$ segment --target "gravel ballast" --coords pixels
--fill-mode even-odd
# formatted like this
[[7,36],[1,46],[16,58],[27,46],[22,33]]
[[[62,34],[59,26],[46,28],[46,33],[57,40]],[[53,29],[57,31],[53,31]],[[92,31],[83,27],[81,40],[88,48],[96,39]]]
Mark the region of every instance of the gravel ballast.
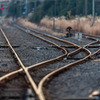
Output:
[[[94,91],[100,89],[100,80],[99,82],[100,76],[99,78],[100,70],[99,72],[100,68],[99,67],[100,61],[91,60],[89,61],[88,61],[73,67],[69,70],[61,74],[53,79],[45,88],[46,92],[47,90],[49,95],[50,100],[62,100],[65,98],[87,97]],[[37,38],[32,36],[27,33],[20,31],[20,30],[10,26],[4,26],[3,28],[6,34],[12,45],[19,46],[18,48],[14,48],[18,55],[21,59],[25,66],[28,66],[36,64],[40,62],[54,58],[59,56],[63,54],[62,51],[63,50],[58,50],[57,48],[53,47],[49,44]],[[46,75],[55,69],[58,68],[62,67],[68,64],[77,61],[73,59],[68,59],[64,58],[63,60],[55,62],[52,64],[47,65],[37,69],[33,69],[28,72],[30,72],[33,79],[35,80],[36,84],[38,84],[41,79]],[[79,40],[74,39],[74,37],[68,38],[66,38],[62,36],[55,36],[64,40],[73,42],[74,43],[81,46],[87,45],[89,43],[93,42],[93,40],[89,40],[85,38],[82,39],[82,41],[77,41]],[[81,52],[73,56],[73,58],[82,58],[86,56],[86,52],[85,54],[82,50]],[[54,41],[52,40],[54,39],[47,39],[58,44],[59,45],[67,45],[67,44]],[[99,49],[100,48],[94,48],[96,49],[90,48],[88,49],[93,52]],[[73,51],[76,50],[72,48],[71,50]],[[68,49],[68,52],[70,52],[70,49]],[[94,59],[100,59],[95,57]],[[45,34],[49,34],[47,33],[45,32]],[[100,55],[99,53],[98,56]],[[67,51],[67,48],[66,49]]]

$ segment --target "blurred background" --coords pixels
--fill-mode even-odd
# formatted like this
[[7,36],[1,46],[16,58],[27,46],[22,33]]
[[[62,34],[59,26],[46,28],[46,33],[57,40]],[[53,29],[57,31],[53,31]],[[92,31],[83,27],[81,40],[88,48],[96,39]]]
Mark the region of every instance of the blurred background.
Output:
[[[58,29],[63,32],[67,26],[71,26],[72,27],[74,31],[78,31],[83,32],[90,34],[100,34],[100,29],[99,25],[100,19],[100,0],[0,0],[0,6],[4,8],[2,9],[0,9],[0,16],[7,18],[12,17],[13,21],[15,19],[26,19],[31,22],[34,23],[41,25],[43,25],[47,27],[51,28],[54,30]],[[87,29],[88,27],[88,31]]]

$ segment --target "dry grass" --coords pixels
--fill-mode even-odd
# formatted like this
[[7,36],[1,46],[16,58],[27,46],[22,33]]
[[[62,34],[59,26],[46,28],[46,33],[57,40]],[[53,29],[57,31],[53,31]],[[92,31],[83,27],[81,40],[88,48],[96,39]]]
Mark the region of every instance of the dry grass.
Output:
[[[85,33],[94,35],[99,34],[100,34],[100,22],[98,19],[95,23],[94,26],[91,27],[92,22],[90,18],[85,19],[87,18],[80,18],[76,20],[66,20],[64,19],[60,20],[56,20],[56,24],[55,25],[56,27],[60,27],[60,28],[64,33],[66,28],[66,27],[71,26],[73,29],[73,31],[76,31]],[[53,20],[50,20],[46,18],[45,18],[41,20],[41,25],[45,25],[47,27],[52,28],[52,26]]]
[[51,29],[43,26],[39,26],[33,23],[32,23],[25,19],[21,19],[17,22],[27,26],[41,30],[48,32],[50,32],[52,34],[61,36],[65,36],[65,34],[61,33],[55,32]]
[[38,28],[38,26],[36,24],[32,23],[25,19],[22,19],[18,20],[18,23],[20,23],[26,26],[33,27],[34,28]]
[[60,20],[56,20],[55,26],[60,28],[61,29],[57,31],[59,32],[55,32],[52,30],[53,24],[53,20],[51,19],[46,18],[42,19],[40,23],[42,25],[40,26],[35,25],[37,24],[32,23],[25,19],[20,19],[19,22],[20,23],[30,27],[39,29],[45,31],[49,32],[55,35],[65,36],[66,31],[65,33],[66,27],[71,26],[72,27],[74,32],[78,31],[79,32],[88,33],[86,34],[98,35],[96,34],[100,35],[100,20],[99,19],[95,21],[95,22],[94,26],[91,27],[92,22],[91,19],[92,18],[87,18],[87,19],[83,17],[84,18],[80,18],[76,20],[68,20],[62,19]]

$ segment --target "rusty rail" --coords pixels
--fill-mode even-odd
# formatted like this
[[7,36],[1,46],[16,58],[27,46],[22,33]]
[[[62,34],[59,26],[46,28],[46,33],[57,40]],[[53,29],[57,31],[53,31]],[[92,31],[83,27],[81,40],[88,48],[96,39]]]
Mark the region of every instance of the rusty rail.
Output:
[[10,49],[11,49],[11,51],[16,59],[17,59],[18,63],[21,68],[18,70],[10,73],[2,77],[0,77],[0,81],[9,79],[10,77],[19,73],[20,72],[24,72],[26,75],[31,85],[35,92],[38,96],[39,98],[41,94],[38,92],[38,88],[35,83],[34,80],[33,81],[28,71],[31,67],[34,68],[32,67],[36,68],[34,67],[39,67],[44,64],[49,64],[47,63],[53,62],[58,59],[62,58],[67,55],[67,51],[63,48],[62,48],[54,43],[50,42],[45,39],[38,37],[39,38],[45,41],[46,41],[51,44],[58,47],[59,48],[63,50],[64,54],[62,56],[46,61],[42,62],[33,66],[27,67],[24,66],[20,59],[11,45],[4,32],[2,28],[1,27],[1,31],[5,38],[8,44]]
[[[46,83],[52,78],[56,75],[54,74],[59,74],[65,70],[66,69],[68,70],[72,67],[76,65],[85,61],[96,54],[98,54],[100,51],[100,50],[99,50],[92,54],[91,53],[87,48],[86,50],[86,47],[95,43],[99,41],[96,39],[92,39],[94,40],[95,40],[95,41],[89,44],[82,47],[79,46],[75,44],[61,39],[48,35],[45,34],[45,36],[47,36],[54,39],[68,44],[69,42],[69,44],[74,46],[78,48],[78,49],[68,54],[66,50],[60,46],[56,44],[41,37],[37,35],[30,33],[32,32],[27,32],[34,36],[40,39],[53,45],[54,46],[55,46],[63,51],[64,54],[60,56],[53,59],[52,59],[45,61],[39,63],[31,66],[25,67],[16,53],[8,40],[2,29],[1,30],[4,36],[8,43],[11,50],[18,62],[21,68],[18,70],[8,74],[2,77],[0,77],[0,81],[7,79],[12,76],[18,73],[24,72],[26,75],[32,87],[39,98],[41,100],[45,100],[45,96],[44,96],[42,88],[43,88],[44,83]],[[42,66],[48,64],[52,63],[58,59],[61,59],[66,56],[69,57],[67,56],[74,55],[76,52],[77,54],[80,50],[84,50],[87,54],[88,55],[84,58],[80,60],[73,63],[71,63],[67,65],[55,70],[49,74],[44,77],[40,82],[38,86],[37,87],[34,81],[30,75],[31,74],[27,71],[32,68],[37,68]],[[26,32],[25,29],[22,28],[18,26],[16,27],[25,32]],[[42,34],[43,36],[43,33]]]
[[[90,43],[89,44],[82,47],[81,49],[81,46],[78,50],[82,49],[86,51],[84,52],[88,52],[86,53],[89,54],[89,55],[82,59],[73,63],[67,65],[56,70],[55,70],[49,74],[44,77],[40,82],[38,86],[38,90],[41,95],[42,93],[42,95],[39,96],[40,100],[45,100],[45,95],[44,97],[43,92],[42,87],[43,89],[43,84],[47,82],[45,81],[49,81],[51,78],[52,77],[56,75],[54,74],[57,74],[63,71],[63,70],[71,68],[71,67],[81,63],[85,61],[99,52],[100,50],[94,53],[95,54],[91,54],[91,52],[87,49],[85,48],[88,46],[94,44],[98,42],[98,39],[92,38],[91,37],[88,39],[96,40],[94,42]],[[58,40],[62,42],[62,41],[66,43],[66,41],[61,39],[59,39],[55,37],[48,35],[38,32],[31,30],[33,32],[37,32],[35,33],[41,34],[48,37]],[[68,56],[77,52],[73,51],[75,52],[68,54]],[[29,31],[29,33],[30,33],[30,32]],[[32,33],[32,35],[33,35],[33,34]],[[68,43],[68,42],[67,41],[67,43]],[[72,44],[72,43],[71,42],[71,44]],[[79,47],[79,46],[78,45],[78,47]],[[77,50],[76,49],[76,51],[77,51]]]

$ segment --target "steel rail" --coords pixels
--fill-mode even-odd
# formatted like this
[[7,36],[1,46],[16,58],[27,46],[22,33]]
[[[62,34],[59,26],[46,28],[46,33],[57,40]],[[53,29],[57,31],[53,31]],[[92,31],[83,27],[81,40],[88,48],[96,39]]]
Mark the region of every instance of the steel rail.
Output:
[[20,69],[12,72],[1,77],[0,78],[0,82],[1,84],[3,80],[3,84],[4,82],[5,81],[9,79],[9,77],[11,77],[23,71],[23,69],[21,67]]
[[[41,33],[43,32],[39,32],[35,30],[33,30],[33,29],[26,26],[20,25],[18,23],[18,26],[20,26],[33,32],[46,36],[59,41],[67,43],[68,42],[70,41],[63,40],[53,36],[47,34]],[[93,40],[100,41],[100,40],[99,40],[95,38],[100,38],[100,36],[92,35],[84,34],[82,34],[86,36],[86,38]],[[70,44],[73,45],[79,46],[78,45],[71,42]],[[17,24],[16,23],[16,25],[17,25]],[[89,36],[89,37],[88,38],[88,36]]]
[[[35,65],[31,65],[31,66],[27,67],[28,69],[31,69],[31,68],[37,68],[37,67],[40,67],[42,65],[50,63],[49,64],[59,59],[61,59],[57,57],[57,58],[51,59],[51,60],[47,60],[43,62],[40,62],[41,63],[35,64]],[[58,48],[61,48],[62,47],[54,43],[52,43],[51,41],[45,39],[30,32],[28,32],[30,34],[40,39],[45,41],[48,42],[49,41],[49,43],[53,44],[54,46],[57,46]],[[75,46],[75,47],[80,48],[80,49],[78,49],[72,52],[72,54],[71,55],[74,54],[78,52],[81,50],[81,47],[71,42],[68,42],[68,41],[63,41],[60,39],[61,42],[64,42],[68,44],[68,43]],[[23,28],[18,26],[18,25],[14,25],[21,30],[25,32],[26,32],[25,29],[22,28]],[[56,37],[54,37],[54,39],[56,39]],[[59,40],[59,38],[57,38],[57,40]],[[67,56],[67,55],[64,55]],[[37,32],[36,33],[37,33]],[[53,37],[52,37],[53,38]],[[64,49],[64,48],[63,48]]]
[[[28,27],[21,25],[17,26],[19,25],[14,25],[17,27],[21,26],[22,27],[26,29],[29,29],[31,31],[42,35],[53,39],[58,41],[66,43],[74,46],[78,48],[80,48],[81,51],[81,48],[94,44],[98,42],[99,42],[99,40],[93,37],[86,37],[89,39],[94,41],[85,46],[84,44],[84,46],[80,46],[74,43],[61,39],[57,38],[57,37],[46,34],[36,31],[30,28],[26,28]],[[27,33],[30,33],[30,34],[35,36],[35,35],[31,33],[29,32]],[[77,50],[76,49],[76,51],[77,51]],[[72,52],[72,54],[73,54],[73,53]]]
[[[91,57],[92,53],[91,55],[91,52],[87,49],[85,47],[93,44],[97,42],[98,42],[98,40],[94,38],[89,38],[96,41],[93,41],[95,42],[90,43],[87,45],[83,46],[83,48],[78,48],[80,49],[78,50],[83,49],[88,53],[86,54],[90,54],[89,55],[81,60],[78,61],[73,63],[69,64],[68,65],[58,69],[57,70],[52,72],[43,78],[40,82],[38,86],[38,88],[39,94],[43,94],[41,95],[39,95],[40,100],[45,100],[45,95],[44,97],[42,89],[44,82],[45,84],[45,80],[49,80],[50,77],[56,73],[58,73],[60,71],[65,70],[63,69],[68,68],[76,65],[80,63],[81,63],[86,60],[90,57]],[[50,35],[49,37],[51,37]],[[33,34],[32,33],[32,35],[33,35]],[[46,34],[46,36],[47,36],[47,35]],[[69,53],[69,55],[70,55],[70,54]]]
[[[21,61],[16,53],[12,47],[5,34],[1,28],[1,32],[2,32],[10,47],[12,52],[16,55],[15,56],[19,63],[19,65],[21,65],[22,69],[20,70],[18,71],[14,71],[16,72],[8,74],[5,76],[0,78],[0,80],[7,79],[9,79],[7,78],[11,76],[9,75],[17,74],[17,72],[22,72],[20,71],[23,70],[24,71],[31,85],[35,92],[38,96],[39,97],[42,95],[40,94],[39,93],[37,87],[35,83],[32,79],[28,71],[29,68],[25,68],[25,67]],[[67,53],[65,50],[65,49],[63,49],[65,53],[66,52]],[[60,48],[62,47],[57,46]],[[43,40],[44,40],[44,39],[43,38]],[[55,45],[55,44],[54,43],[54,45]],[[20,64],[20,63],[21,63],[22,64]]]
[[[91,53],[88,49],[85,48],[88,46],[94,44],[98,42],[99,42],[99,40],[94,38],[93,36],[93,38],[89,37],[87,37],[88,39],[95,40],[94,42],[90,43],[87,45],[83,46],[83,47],[78,49],[78,50],[83,49],[88,52],[86,53],[89,54],[89,55],[82,59],[76,62],[75,62],[63,67],[64,68],[60,68],[55,71],[52,72],[43,78],[40,82],[38,86],[38,89],[40,93],[41,94],[43,95],[40,95],[39,99],[40,97],[40,100],[45,100],[45,95],[44,97],[42,89],[44,82],[45,84],[46,79],[48,81],[52,75],[53,75],[59,72],[60,71],[61,71],[67,68],[69,69],[69,67],[71,67],[80,63],[81,63],[89,58],[93,56],[99,52],[100,52],[100,50],[99,50],[96,52],[92,54]],[[45,36],[46,36],[56,39],[58,38],[55,38],[49,35],[44,34],[39,32],[39,33],[40,34],[44,35]],[[32,31],[37,33],[38,33],[38,32],[34,31]],[[71,55],[70,52],[68,56]],[[61,41],[62,41],[62,40],[61,39]]]
[[62,100],[99,100],[95,98],[87,98],[89,97],[83,98],[84,97],[80,98],[82,97],[78,98],[65,98]]
[[[28,71],[29,68],[25,68],[25,67],[21,61],[16,53],[12,47],[5,34],[1,28],[1,32],[2,32],[10,47],[12,52],[15,54],[15,58],[18,60],[19,64],[19,65],[23,68],[19,70],[6,75],[5,76],[0,78],[0,80],[9,79],[7,78],[12,76],[11,75],[17,74],[17,73],[22,71],[23,70],[28,78],[29,81],[36,94],[37,94],[39,98],[41,95],[38,91],[37,87],[35,83],[32,79]],[[52,44],[56,46],[58,46],[54,43],[50,43]],[[63,49],[65,53],[67,53],[65,49]],[[57,47],[62,48],[60,46]],[[44,40],[46,39],[41,38]],[[47,61],[46,65],[48,63]],[[57,56],[57,58],[58,58],[58,57]],[[20,65],[20,63],[21,63],[21,64]],[[38,63],[38,65],[39,65],[39,64]]]
[[[39,66],[39,67],[46,64],[50,62],[50,61],[53,62],[53,58],[52,60],[48,60],[43,62],[41,62],[37,64],[27,67],[27,69],[30,69],[34,67],[34,68]],[[81,49],[78,49],[69,54],[69,56],[73,54],[74,54],[80,50]],[[2,77],[4,78],[0,78],[2,80],[6,78],[7,77]],[[16,70],[15,73],[16,75]],[[17,71],[20,72],[22,71]],[[57,60],[56,58],[55,60]],[[13,73],[12,74],[13,76]],[[9,76],[10,76],[10,75],[9,74]]]
[[[49,81],[50,77],[55,76],[53,75],[59,73],[59,72],[64,70],[65,69],[69,69],[71,67],[83,62],[89,58],[93,56],[99,52],[100,52],[100,50],[99,50],[96,52],[92,54],[91,53],[90,51],[85,48],[88,46],[94,44],[98,42],[98,39],[92,38],[88,38],[96,41],[93,41],[95,42],[90,43],[87,45],[83,46],[83,49],[87,51],[87,53],[88,53],[90,54],[86,57],[80,60],[73,63],[71,63],[54,71],[44,77],[39,83],[38,87],[39,91],[42,95],[40,98],[43,98],[40,100],[45,100],[45,96],[44,96],[42,88],[43,88],[43,84],[47,82],[45,81]],[[68,56],[72,54],[74,53],[69,53]],[[79,50],[82,48],[77,49]],[[35,32],[35,31],[34,30],[34,32]],[[46,34],[46,36],[47,36],[47,35]],[[51,37],[51,36],[50,35],[50,37]]]
[[92,37],[99,38],[100,38],[100,36],[94,35],[83,34],[83,35]]
[[[68,54],[67,57],[73,55],[77,53],[83,49],[87,53],[87,50],[85,49],[85,47],[91,45],[98,42],[98,39],[95,38],[92,38],[91,37],[90,38],[88,37],[88,39],[92,39],[94,41],[85,46],[82,47],[82,46],[79,46],[71,42],[65,40],[63,40],[53,36],[45,34],[34,30],[36,30],[30,29],[30,31],[43,35],[44,36],[54,39],[54,40],[60,41],[60,42],[63,42],[71,45],[73,45],[78,48],[78,49]],[[29,28],[26,27],[21,25],[18,26],[18,25],[15,25],[18,28],[25,32],[25,30],[23,28],[25,28],[25,29],[29,29]],[[40,37],[30,32],[28,32],[30,34],[38,38]],[[32,65],[30,66],[30,69],[34,67],[34,65]],[[24,27],[22,28],[22,27]]]
[[[25,68],[25,67],[21,61],[16,53],[10,43],[2,29],[1,30],[1,31],[5,38],[12,52],[15,56],[15,57],[18,61],[19,65],[23,68],[19,70],[6,75],[5,76],[0,78],[0,80],[6,79],[10,76],[16,73],[17,75],[17,73],[22,71],[22,69],[25,73],[32,87],[37,95],[40,95],[37,90],[37,87],[35,83],[32,79],[28,71],[28,68]],[[64,57],[67,53],[68,52],[64,49],[62,49],[65,54],[64,53]],[[57,45],[53,43],[52,43],[51,44],[58,46]],[[61,47],[57,46],[60,48],[61,50]],[[57,58],[58,58],[58,57],[57,56]]]
[[[23,64],[22,62],[13,48],[10,43],[4,32],[2,28],[0,28],[0,29],[6,40],[11,50],[18,62],[18,63],[22,69],[24,73],[25,73],[32,87],[37,95],[39,95],[37,89],[37,87],[34,81],[29,73],[27,69]],[[1,77],[0,79],[1,81],[1,78],[4,79],[4,77],[6,77],[6,78],[11,75],[17,73],[19,71],[12,73],[5,75],[7,76]]]
[[68,70],[72,67],[85,61],[91,57],[99,53],[100,52],[100,48],[99,50],[92,54],[90,54],[84,58],[78,61],[71,63],[60,68],[55,70],[44,77],[39,83],[38,87],[38,91],[42,94],[40,98],[43,98],[39,100],[46,100],[44,95],[43,92],[43,87],[44,83],[46,83],[52,79],[55,75],[60,73],[64,71],[64,70]]
[[[71,42],[64,40],[58,38],[53,36],[49,35],[39,32],[35,31],[31,29],[30,28],[31,31],[42,35],[56,40],[62,42],[72,45],[78,48],[81,48],[76,50],[71,54],[74,54],[80,51],[82,47],[83,49],[83,47],[77,45]],[[30,32],[27,32],[30,34],[38,38],[40,37],[38,36],[37,36],[34,34]],[[18,26],[19,25],[15,25],[16,27],[22,29],[24,32],[25,30],[24,31],[23,29],[19,27],[20,25]],[[26,26],[21,26],[22,27],[26,29],[29,29],[25,27]],[[96,39],[93,40],[98,41]],[[93,41],[93,43],[94,43],[94,42]],[[60,47],[61,47],[61,46],[60,45]]]
[[[45,61],[32,66],[28,66],[28,67],[23,66],[24,67],[24,69],[21,69],[17,71],[14,71],[14,74],[17,74],[17,72],[21,72],[24,71],[26,74],[31,84],[33,89],[35,90],[36,93],[40,99],[40,100],[43,100],[41,97],[43,96],[43,94],[40,94],[40,90],[39,89],[38,86],[36,86],[35,82],[32,79],[28,71],[30,68],[40,67],[42,65],[49,63],[49,61]],[[80,47],[80,48],[78,48],[79,49],[74,51],[74,52],[79,51],[79,50],[84,49],[87,52],[87,54],[90,54],[91,53],[90,51],[84,48],[80,47],[79,45],[78,47]],[[1,80],[6,79],[8,76],[10,77],[10,75],[4,77],[2,77],[2,79],[0,78]],[[60,46],[58,46],[60,50],[61,48]],[[55,43],[52,44],[56,46]],[[12,74],[10,73],[11,75],[13,75],[13,73]],[[45,41],[45,39],[42,38]],[[63,48],[63,50],[66,50]],[[69,56],[71,53],[69,53]],[[95,43],[93,42],[92,44]],[[65,51],[63,51],[64,53]],[[68,53],[66,52],[66,53]],[[38,37],[39,38],[39,37]],[[13,50],[12,50],[13,51]],[[45,99],[44,100],[45,100]]]
[[[64,43],[68,44],[73,45],[80,48],[80,46],[74,43],[61,39],[54,36],[53,36],[39,32],[35,30],[31,29],[21,25],[17,25],[17,24],[14,26],[18,27],[19,27],[19,26],[29,30],[38,34],[40,34],[47,37],[51,38]],[[30,33],[29,31],[28,33]]]

